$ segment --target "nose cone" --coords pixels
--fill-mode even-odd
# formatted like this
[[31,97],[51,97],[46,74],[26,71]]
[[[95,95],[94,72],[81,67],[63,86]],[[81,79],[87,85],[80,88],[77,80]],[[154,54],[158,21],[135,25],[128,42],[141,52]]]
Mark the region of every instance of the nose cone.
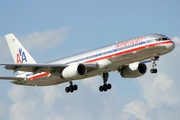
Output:
[[175,45],[173,41],[170,42],[172,43],[167,44],[166,47],[169,51],[172,51],[175,47]]

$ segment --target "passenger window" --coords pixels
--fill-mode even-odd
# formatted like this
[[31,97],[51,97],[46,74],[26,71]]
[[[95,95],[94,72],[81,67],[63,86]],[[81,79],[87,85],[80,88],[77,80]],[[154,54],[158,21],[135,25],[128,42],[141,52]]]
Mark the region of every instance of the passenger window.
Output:
[[156,41],[161,41],[162,39],[161,38],[157,38]]

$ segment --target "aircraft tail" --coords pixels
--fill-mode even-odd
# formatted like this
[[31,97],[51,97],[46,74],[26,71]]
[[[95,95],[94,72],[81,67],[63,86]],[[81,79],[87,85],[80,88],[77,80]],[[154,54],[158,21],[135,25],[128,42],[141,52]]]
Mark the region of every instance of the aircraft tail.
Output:
[[[6,35],[5,36],[6,40],[8,45],[13,58],[15,63],[25,64],[28,63],[36,63],[36,62],[32,57],[22,45],[15,36],[11,33]],[[24,73],[25,72],[19,71],[17,72],[20,74]]]

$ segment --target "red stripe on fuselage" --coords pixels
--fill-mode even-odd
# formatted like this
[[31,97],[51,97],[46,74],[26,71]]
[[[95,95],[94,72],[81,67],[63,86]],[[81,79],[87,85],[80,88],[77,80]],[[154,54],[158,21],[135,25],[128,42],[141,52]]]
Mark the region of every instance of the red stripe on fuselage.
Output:
[[37,79],[43,77],[45,77],[49,75],[49,72],[42,72],[44,73],[37,74],[32,76],[28,78],[28,80],[32,80]]
[[142,46],[136,47],[138,48],[133,48],[129,50],[119,51],[121,52],[111,54],[109,55],[98,58],[91,60],[90,60],[84,63],[89,63],[98,61],[104,59],[108,59],[112,57],[114,57],[125,54],[130,53],[132,52],[141,50],[148,47],[149,49],[149,47],[153,47],[159,45],[172,43],[173,42],[169,40],[169,41],[160,42],[151,44],[146,44]]
[[[157,46],[160,45],[169,44],[173,42],[169,40],[167,41],[163,41],[162,43],[162,41],[151,44],[146,44],[142,46],[136,47],[138,48],[133,48],[129,50],[119,51],[121,52],[115,53],[109,54],[109,55],[98,58],[93,59],[85,62],[83,63],[88,63],[95,62],[100,60],[112,58],[110,57],[114,56],[112,57],[117,56],[129,53],[136,51],[138,51],[148,47],[148,48],[151,47]],[[28,78],[28,80],[32,80],[37,79],[39,78],[48,76],[50,73],[48,72],[44,72],[39,74],[33,75],[33,76]]]

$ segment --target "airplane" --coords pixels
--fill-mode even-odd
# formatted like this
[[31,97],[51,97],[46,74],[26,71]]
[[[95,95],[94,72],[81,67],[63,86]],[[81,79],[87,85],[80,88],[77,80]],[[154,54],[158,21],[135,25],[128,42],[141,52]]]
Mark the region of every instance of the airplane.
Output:
[[119,42],[100,48],[96,49],[72,56],[57,60],[52,62],[46,63],[37,63],[12,33],[5,35],[6,40],[15,63],[0,63],[0,65],[5,67],[5,69],[14,71],[12,73],[18,72],[19,74],[14,77],[4,76],[0,76],[0,79],[9,80],[14,84],[30,86],[44,86],[55,85],[67,82],[69,82],[70,85],[65,88],[66,93],[71,93],[77,90],[78,86],[75,84],[73,84],[73,81],[88,78],[94,76],[101,75],[103,79],[103,85],[99,86],[99,91],[102,92],[111,89],[112,85],[109,83],[107,83],[109,74],[109,72],[114,71],[118,71],[123,78],[134,78],[139,77],[145,74],[147,70],[146,62],[152,62],[152,67],[150,70],[151,73],[157,73],[157,69],[154,67],[157,65],[156,62],[160,56],[166,54],[170,52],[175,48],[175,44],[171,39],[166,36],[162,34],[149,34],[127,40],[128,41]]

